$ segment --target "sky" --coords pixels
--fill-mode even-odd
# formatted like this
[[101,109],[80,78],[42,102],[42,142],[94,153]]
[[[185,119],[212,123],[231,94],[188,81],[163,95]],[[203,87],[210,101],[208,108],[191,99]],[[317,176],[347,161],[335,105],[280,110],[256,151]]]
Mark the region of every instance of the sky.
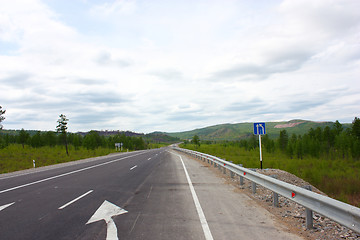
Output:
[[69,131],[110,130],[127,130],[145,133],[156,131],[177,132],[219,124],[228,123],[275,121],[302,119],[317,121],[337,121],[350,124],[360,113],[360,0],[352,0],[150,0],[0,0],[0,105],[5,111],[4,129],[55,130],[60,114],[65,114],[69,120]]

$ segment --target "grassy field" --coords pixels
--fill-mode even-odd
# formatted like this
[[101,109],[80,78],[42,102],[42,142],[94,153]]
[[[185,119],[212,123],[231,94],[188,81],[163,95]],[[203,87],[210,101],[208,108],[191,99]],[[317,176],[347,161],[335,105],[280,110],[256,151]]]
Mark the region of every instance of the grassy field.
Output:
[[[337,199],[351,204],[360,207],[360,160],[352,160],[336,159],[328,160],[328,158],[317,158],[307,157],[303,159],[290,159],[283,153],[279,151],[271,154],[263,151],[263,168],[269,168],[280,169],[291,173],[307,181],[330,196]],[[244,167],[249,168],[260,168],[259,153],[259,149],[254,149],[250,151],[246,151],[245,149],[233,146],[223,146],[220,144],[203,144],[199,147],[189,144],[181,146],[183,147],[217,156],[237,164],[243,164]]]
[[76,150],[73,146],[69,146],[69,156],[66,155],[65,148],[64,146],[46,147],[35,148],[25,145],[25,149],[19,144],[12,144],[7,147],[0,150],[0,173],[4,173],[31,168],[33,167],[33,160],[37,161],[36,162],[36,167],[38,167],[61,163],[77,160],[87,158],[99,156],[106,155],[114,151],[114,149],[104,148],[98,148],[94,150],[88,150],[82,147]]

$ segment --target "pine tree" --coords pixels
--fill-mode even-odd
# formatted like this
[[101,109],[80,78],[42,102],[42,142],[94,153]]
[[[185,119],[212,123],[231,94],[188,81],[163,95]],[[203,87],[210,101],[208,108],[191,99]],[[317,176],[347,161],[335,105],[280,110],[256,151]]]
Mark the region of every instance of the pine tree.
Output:
[[336,119],[336,123],[335,121],[333,128],[334,127],[336,135],[338,135],[343,131],[343,127],[341,123],[337,120]]
[[20,131],[18,138],[18,142],[23,145],[22,146],[24,149],[24,146],[27,141],[30,137],[29,133],[28,133],[22,128]]
[[2,106],[0,106],[0,130],[4,127],[3,126],[1,123],[4,119],[5,121],[5,117],[3,115],[5,114],[6,110],[2,110]]
[[352,123],[352,134],[355,138],[360,139],[360,118],[355,117],[355,118]]
[[286,151],[288,143],[288,134],[286,130],[282,130],[280,131],[279,142],[279,146],[282,151]]
[[56,127],[56,131],[62,135],[64,143],[66,148],[66,152],[68,156],[69,155],[68,151],[67,140],[67,124],[69,120],[70,119],[67,119],[65,115],[62,114],[58,117],[61,117],[56,121],[58,122],[58,126]]

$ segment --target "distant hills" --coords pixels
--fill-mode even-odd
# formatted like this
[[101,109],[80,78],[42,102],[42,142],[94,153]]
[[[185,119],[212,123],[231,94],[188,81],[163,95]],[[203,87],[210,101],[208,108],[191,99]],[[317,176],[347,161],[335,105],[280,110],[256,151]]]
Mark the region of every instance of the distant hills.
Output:
[[[193,130],[189,131],[169,133],[164,133],[170,136],[175,137],[182,139],[191,139],[194,135],[198,135],[201,140],[211,140],[215,141],[228,140],[238,140],[246,138],[253,135],[253,123],[247,123],[226,124],[222,124]],[[296,134],[303,134],[307,132],[311,128],[315,129],[315,128],[319,127],[323,128],[327,126],[332,127],[335,122],[317,122],[305,120],[290,120],[292,121],[276,122],[266,122],[266,132],[270,138],[277,138],[281,130],[286,129],[289,135]],[[344,129],[350,127],[352,124],[342,124]]]
[[[97,132],[100,136],[106,136],[104,137],[114,136],[118,134],[124,134],[125,136],[132,137],[141,137],[146,141],[153,143],[173,143],[180,142],[180,139],[176,137],[170,136],[165,133],[159,132],[155,132],[147,134],[142,133],[138,133],[130,131],[108,130],[103,130],[99,131],[97,130],[93,130],[93,132]],[[20,132],[20,130],[9,130],[3,129],[0,133],[2,135],[7,135],[5,134],[14,135],[18,135]],[[25,130],[30,136],[34,136],[37,132],[40,132],[37,130]],[[77,134],[83,136],[83,137],[87,135],[90,131],[88,132],[78,132],[74,134]],[[46,131],[39,131],[44,134]]]
[[[201,140],[222,141],[227,140],[231,141],[243,139],[253,135],[253,122],[244,122],[246,123],[226,124],[221,124],[197,129],[189,131],[177,132],[155,132],[147,134],[128,131],[110,130],[95,131],[101,136],[111,136],[119,134],[124,134],[131,137],[135,136],[144,138],[147,142],[164,143],[174,143],[186,139],[192,139],[194,135],[198,135]],[[320,122],[296,119],[296,120],[277,122],[266,122],[266,132],[270,138],[277,138],[281,130],[286,129],[289,135],[296,134],[303,134],[309,131],[310,127],[314,129],[318,127],[323,128],[327,126],[332,127],[335,122]],[[20,130],[2,130],[1,134],[17,135]],[[35,130],[26,130],[31,136],[38,132]],[[351,127],[351,123],[342,124],[344,129]],[[78,132],[77,134],[84,136],[90,132]]]

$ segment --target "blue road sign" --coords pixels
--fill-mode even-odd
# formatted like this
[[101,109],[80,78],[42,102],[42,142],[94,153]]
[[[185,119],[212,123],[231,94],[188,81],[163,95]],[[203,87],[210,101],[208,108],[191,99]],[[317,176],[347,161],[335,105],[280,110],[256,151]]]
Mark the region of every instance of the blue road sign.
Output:
[[259,123],[254,123],[254,134],[257,135],[265,135],[266,133],[265,127],[265,123],[263,122],[257,122]]

